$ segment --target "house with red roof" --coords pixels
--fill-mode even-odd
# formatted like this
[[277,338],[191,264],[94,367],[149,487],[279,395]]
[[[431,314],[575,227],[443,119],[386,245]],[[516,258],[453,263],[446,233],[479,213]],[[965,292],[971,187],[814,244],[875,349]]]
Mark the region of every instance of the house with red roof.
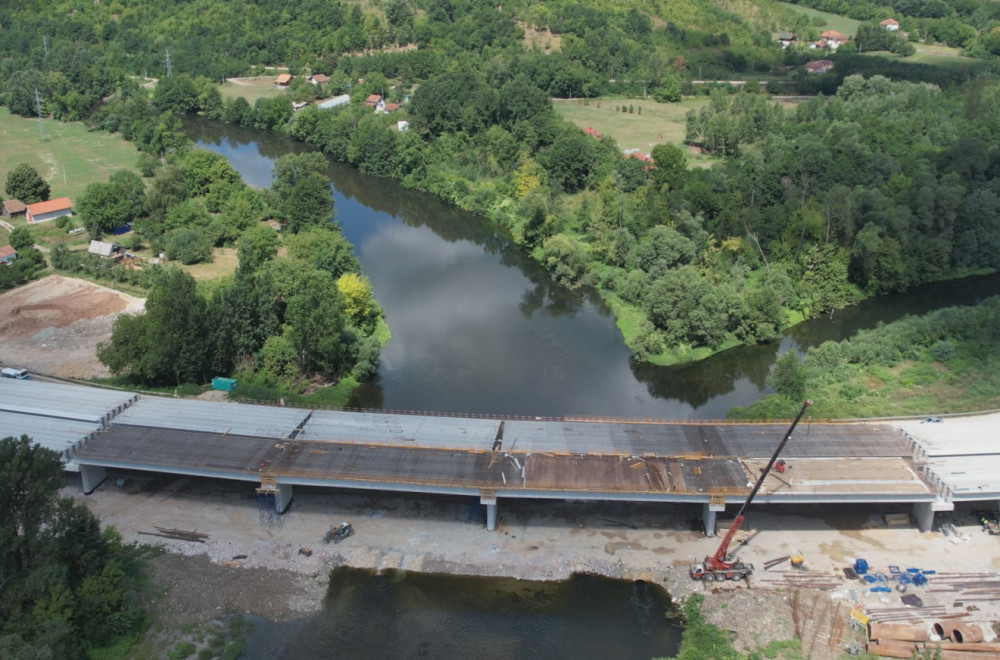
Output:
[[282,87],[287,87],[293,79],[292,75],[287,73],[283,73],[278,76],[275,81],[275,85]]
[[324,74],[318,73],[312,75],[307,81],[314,85],[326,84],[330,81],[329,77]]
[[834,62],[830,60],[818,60],[805,63],[805,67],[808,73],[817,75],[824,74],[833,68]]
[[821,38],[826,40],[827,47],[835,50],[838,47],[849,40],[845,35],[835,30],[830,30],[823,32],[820,36]]
[[2,213],[3,217],[10,219],[15,217],[24,215],[26,210],[26,205],[19,200],[13,199],[9,200],[3,200]]
[[899,23],[894,19],[888,18],[884,20],[879,24],[887,31],[898,31],[899,27]]
[[25,211],[26,219],[29,224],[34,224],[53,220],[59,217],[68,216],[72,215],[72,204],[68,196],[56,199],[27,205]]
[[17,252],[10,244],[6,245],[0,246],[0,263],[9,264],[15,260],[17,256]]

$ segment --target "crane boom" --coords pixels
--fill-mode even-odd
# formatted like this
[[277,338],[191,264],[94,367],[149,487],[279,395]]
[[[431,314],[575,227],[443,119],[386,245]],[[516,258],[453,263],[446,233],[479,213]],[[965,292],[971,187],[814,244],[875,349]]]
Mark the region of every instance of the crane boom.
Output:
[[[728,552],[731,541],[743,523],[745,511],[752,502],[791,436],[794,430],[812,401],[806,400],[803,404],[786,433],[778,445],[766,466],[760,475],[736,516],[730,528],[722,540],[714,555],[705,558],[703,564],[692,566],[692,576],[700,580],[704,576],[713,572],[729,572],[730,576],[735,563],[727,561]],[[753,571],[752,566],[748,566],[746,570],[738,573],[748,575]]]

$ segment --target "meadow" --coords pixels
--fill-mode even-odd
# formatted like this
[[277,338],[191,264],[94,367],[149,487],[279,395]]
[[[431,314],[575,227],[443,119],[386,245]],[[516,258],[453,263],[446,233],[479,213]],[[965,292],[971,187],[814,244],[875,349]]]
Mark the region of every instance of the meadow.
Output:
[[690,110],[699,108],[709,103],[706,96],[684,98],[680,103],[661,103],[651,100],[606,98],[594,99],[564,100],[559,99],[552,101],[556,112],[565,119],[582,128],[591,127],[604,135],[614,138],[621,150],[637,149],[642,153],[648,155],[654,146],[665,143],[682,144],[686,134],[686,115]]
[[7,173],[22,162],[34,167],[50,185],[52,198],[67,196],[72,200],[81,196],[89,183],[106,182],[113,172],[120,169],[136,169],[138,153],[134,146],[118,136],[99,131],[92,131],[80,122],[66,123],[49,120],[43,121],[44,139],[40,134],[38,120],[14,116],[5,107],[0,109],[0,139],[4,147],[0,151],[0,182],[6,181]]

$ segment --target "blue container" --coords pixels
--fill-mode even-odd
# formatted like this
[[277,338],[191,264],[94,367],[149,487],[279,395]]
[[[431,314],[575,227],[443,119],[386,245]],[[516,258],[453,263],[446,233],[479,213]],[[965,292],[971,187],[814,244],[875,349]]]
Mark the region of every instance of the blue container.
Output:
[[230,392],[236,389],[237,385],[237,380],[223,377],[214,377],[212,380],[212,389]]
[[864,575],[868,572],[869,568],[867,560],[862,558],[857,558],[854,564],[854,568],[855,572],[859,575]]

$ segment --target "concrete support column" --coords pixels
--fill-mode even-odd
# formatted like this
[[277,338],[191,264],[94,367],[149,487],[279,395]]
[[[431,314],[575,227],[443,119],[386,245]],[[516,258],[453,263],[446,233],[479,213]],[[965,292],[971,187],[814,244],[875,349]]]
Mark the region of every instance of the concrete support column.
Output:
[[912,515],[916,521],[921,532],[927,532],[932,531],[934,522],[934,514],[938,511],[949,511],[954,510],[954,503],[940,499],[932,502],[914,502]]
[[90,495],[106,478],[106,469],[102,466],[93,466],[85,465],[80,467],[80,471],[84,493]]
[[274,488],[275,496],[275,509],[279,514],[283,514],[291,503],[293,496],[293,489],[291,484],[277,483]]
[[495,531],[497,522],[497,498],[490,490],[490,493],[482,493],[480,501],[481,505],[485,506],[487,515],[486,524],[487,531]]
[[711,537],[715,535],[716,517],[717,512],[725,512],[725,504],[719,504],[705,503],[703,506],[703,512],[702,516],[704,525],[705,535]]

